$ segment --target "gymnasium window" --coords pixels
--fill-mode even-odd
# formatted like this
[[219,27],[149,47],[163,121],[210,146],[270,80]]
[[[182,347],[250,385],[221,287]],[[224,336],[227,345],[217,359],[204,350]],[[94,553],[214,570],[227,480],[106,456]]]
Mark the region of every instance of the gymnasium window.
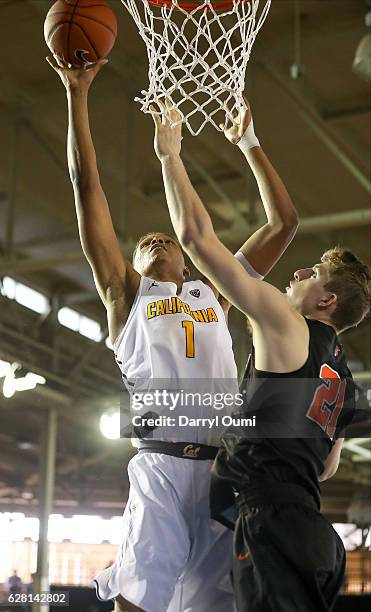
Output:
[[[91,516],[75,515],[68,517],[58,514],[51,514],[49,520],[48,534],[49,548],[49,579],[51,583],[59,585],[91,586],[91,580],[101,569],[112,563],[116,556],[122,528],[122,516],[115,516],[109,519],[104,519],[99,516]],[[2,585],[15,569],[24,583],[29,583],[31,579],[31,573],[35,572],[36,568],[39,522],[36,517],[27,517],[22,513],[0,513],[0,546],[3,553],[0,558],[0,594]]]
[[[91,581],[95,574],[114,561],[121,540],[122,516],[114,516],[109,519],[91,515],[80,515],[64,516],[60,514],[51,514],[49,520],[48,532],[49,550],[49,580],[53,585],[91,586]],[[15,569],[25,584],[30,581],[32,572],[36,570],[37,546],[39,523],[37,517],[28,517],[21,513],[0,513],[0,547],[2,551],[0,558],[0,587]],[[371,593],[371,551],[366,549],[361,550],[357,549],[361,541],[361,532],[355,525],[345,524],[335,524],[336,528],[343,538],[347,552],[346,582],[343,591],[352,595]]]
[[[48,314],[50,311],[50,306],[49,299],[43,294],[21,283],[10,277],[6,276],[2,279],[0,286],[0,293],[5,297],[16,302],[21,305],[39,314]],[[102,332],[100,324],[96,321],[79,313],[75,310],[67,307],[62,307],[58,312],[58,320],[61,325],[84,336],[96,342],[102,341]],[[113,349],[108,337],[105,342],[107,347],[111,350]]]
[[50,310],[49,299],[43,294],[21,283],[16,281],[12,277],[5,276],[2,281],[1,293],[9,299],[14,300],[19,304],[28,308],[39,314],[47,314]]
[[68,307],[63,307],[58,312],[58,320],[60,324],[96,342],[100,342],[102,339],[102,333],[100,324],[96,321],[87,317]]

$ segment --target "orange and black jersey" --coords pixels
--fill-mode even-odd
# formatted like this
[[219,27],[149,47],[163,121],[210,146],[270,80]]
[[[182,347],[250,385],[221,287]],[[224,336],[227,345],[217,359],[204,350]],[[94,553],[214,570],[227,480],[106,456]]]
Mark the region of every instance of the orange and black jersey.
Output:
[[242,386],[246,399],[242,412],[244,417],[255,415],[256,426],[252,428],[234,425],[225,434],[213,468],[212,499],[214,517],[222,508],[233,502],[235,494],[256,489],[265,490],[269,496],[269,488],[281,483],[300,485],[313,497],[318,508],[320,499],[319,478],[324,469],[324,465],[336,439],[342,436],[344,430],[352,421],[355,409],[355,386],[347,364],[343,348],[333,328],[321,322],[307,320],[310,337],[308,360],[298,371],[282,374],[259,371],[254,366],[254,355],[252,355]]

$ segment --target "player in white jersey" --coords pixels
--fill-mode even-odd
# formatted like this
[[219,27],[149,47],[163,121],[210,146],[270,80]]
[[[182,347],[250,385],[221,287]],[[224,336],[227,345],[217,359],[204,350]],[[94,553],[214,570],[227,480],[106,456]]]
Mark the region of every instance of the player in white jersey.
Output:
[[[125,379],[136,388],[138,381],[161,378],[169,381],[205,379],[235,379],[236,373],[231,341],[217,291],[206,281],[190,281],[182,252],[176,240],[162,233],[152,233],[139,240],[132,264],[122,256],[112,222],[107,201],[100,182],[88,118],[88,90],[93,79],[106,60],[83,69],[70,68],[58,57],[47,59],[59,75],[66,89],[69,115],[68,146],[68,165],[74,192],[81,244],[92,270],[98,292],[107,310],[110,338],[114,345],[116,359]],[[143,446],[129,464],[130,492],[124,515],[122,543],[116,562],[97,577],[97,593],[103,599],[115,599],[115,611],[176,612],[232,612],[234,605],[229,579],[231,540],[230,531],[210,519],[208,496],[211,464],[217,449],[201,438],[204,434],[196,427],[189,431],[186,439],[171,442],[171,432],[162,431],[161,440],[157,439],[155,429],[151,438],[142,441]],[[258,183],[268,220],[241,248],[238,258],[248,270],[255,268],[262,276],[271,269],[293,237],[297,224],[296,214],[285,188],[270,164],[266,160],[260,164],[250,164]],[[252,121],[248,111],[240,128],[251,133]]]

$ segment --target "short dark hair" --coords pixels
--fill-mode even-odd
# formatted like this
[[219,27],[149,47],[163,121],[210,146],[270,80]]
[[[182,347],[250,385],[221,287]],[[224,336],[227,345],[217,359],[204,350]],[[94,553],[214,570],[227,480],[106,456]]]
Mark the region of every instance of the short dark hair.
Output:
[[369,266],[363,262],[349,249],[338,246],[326,251],[322,256],[321,261],[328,265],[329,275],[329,280],[324,287],[328,290],[337,295],[337,306],[331,317],[332,322],[338,331],[341,331],[358,325],[365,317],[368,313],[370,308],[370,289],[371,271]]

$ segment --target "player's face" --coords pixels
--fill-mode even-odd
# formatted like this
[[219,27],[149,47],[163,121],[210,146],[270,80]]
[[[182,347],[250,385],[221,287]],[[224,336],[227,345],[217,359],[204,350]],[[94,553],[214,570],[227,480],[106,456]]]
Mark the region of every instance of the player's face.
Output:
[[291,305],[299,312],[305,316],[315,316],[332,306],[334,302],[334,295],[325,288],[329,280],[329,272],[325,263],[315,265],[311,268],[300,269],[295,272],[289,286],[286,289],[287,296]]
[[163,269],[164,265],[166,266],[168,273],[173,274],[174,278],[184,274],[185,263],[183,254],[177,242],[171,237],[165,234],[159,233],[146,235],[141,241],[138,246],[135,258],[135,267],[137,271],[143,274],[148,274],[150,270]]

